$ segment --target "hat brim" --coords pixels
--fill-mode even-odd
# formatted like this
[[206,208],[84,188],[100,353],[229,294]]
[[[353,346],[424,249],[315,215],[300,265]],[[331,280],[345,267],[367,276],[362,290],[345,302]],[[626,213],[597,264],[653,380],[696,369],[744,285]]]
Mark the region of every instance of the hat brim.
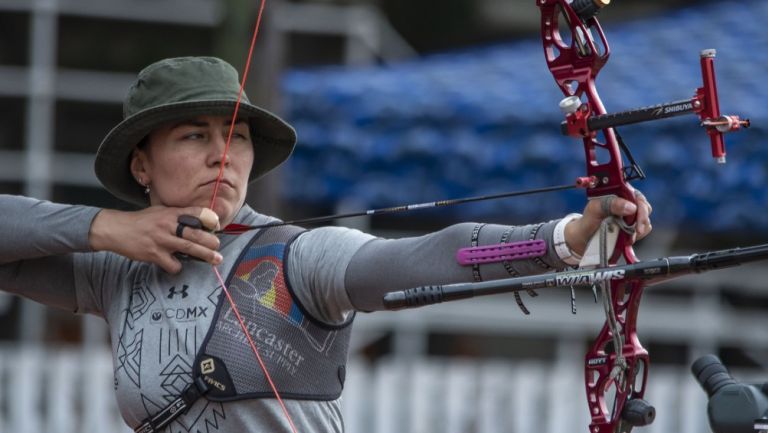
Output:
[[[203,115],[232,115],[237,102],[229,100],[203,100],[168,104],[154,107],[137,113],[125,119],[110,131],[99,147],[95,162],[95,174],[107,190],[117,197],[130,203],[145,207],[149,205],[148,199],[143,190],[131,173],[130,164],[134,149],[151,131],[167,123],[192,118]],[[296,143],[296,132],[291,126],[273,113],[242,101],[238,109],[238,117],[248,121],[255,154],[254,163],[248,181],[253,181],[280,165],[291,155]]]

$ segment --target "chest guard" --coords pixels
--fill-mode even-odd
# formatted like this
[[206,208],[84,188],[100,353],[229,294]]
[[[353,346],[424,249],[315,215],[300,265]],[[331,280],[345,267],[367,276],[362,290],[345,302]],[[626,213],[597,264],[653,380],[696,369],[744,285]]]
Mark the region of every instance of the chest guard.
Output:
[[[326,325],[310,316],[295,295],[287,278],[286,265],[299,266],[286,262],[291,243],[304,230],[293,225],[262,229],[242,252],[226,281],[227,287],[270,375],[282,397],[293,399],[334,400],[340,396],[343,388],[351,327],[352,317],[339,326]],[[193,376],[207,384],[206,398],[215,401],[228,401],[255,398],[275,397],[262,370],[223,291],[220,296],[212,324],[196,358]]]

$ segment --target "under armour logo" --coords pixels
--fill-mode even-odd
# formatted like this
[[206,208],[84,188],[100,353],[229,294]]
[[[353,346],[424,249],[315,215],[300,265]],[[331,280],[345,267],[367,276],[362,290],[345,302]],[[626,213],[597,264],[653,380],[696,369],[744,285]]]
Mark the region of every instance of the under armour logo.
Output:
[[184,298],[188,297],[188,292],[187,294],[188,286],[189,285],[183,285],[181,291],[177,292],[176,288],[177,287],[173,286],[169,289],[169,294],[167,298],[172,300],[175,295],[179,294]]

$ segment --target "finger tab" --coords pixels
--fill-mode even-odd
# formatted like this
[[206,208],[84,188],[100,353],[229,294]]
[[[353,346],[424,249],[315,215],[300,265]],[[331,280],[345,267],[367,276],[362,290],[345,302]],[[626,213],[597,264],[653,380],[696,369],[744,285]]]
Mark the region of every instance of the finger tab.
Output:
[[200,229],[204,226],[200,219],[190,215],[181,215],[177,218],[177,222],[182,225],[196,229]]

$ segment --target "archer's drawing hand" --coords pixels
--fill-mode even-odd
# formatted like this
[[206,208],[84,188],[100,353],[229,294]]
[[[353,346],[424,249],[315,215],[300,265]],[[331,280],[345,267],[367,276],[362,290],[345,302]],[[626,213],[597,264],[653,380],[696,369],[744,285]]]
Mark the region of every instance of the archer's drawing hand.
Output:
[[198,207],[175,208],[155,206],[135,212],[128,212],[104,209],[96,216],[91,226],[89,241],[94,251],[110,251],[134,260],[142,261],[156,264],[168,273],[175,274],[181,271],[182,265],[173,253],[180,253],[216,265],[223,261],[222,255],[217,251],[221,243],[215,235],[204,230],[187,226],[180,228],[178,218],[183,215],[193,216],[201,221],[204,227],[210,230],[218,230],[218,217],[211,210]]
[[619,217],[636,215],[635,234],[632,238],[633,243],[647,236],[652,230],[650,218],[653,209],[643,194],[636,190],[635,192],[637,204],[615,196],[598,198],[590,201],[585,208],[581,217],[573,220],[565,227],[565,234],[566,242],[570,249],[578,254],[583,254],[588,242],[597,231],[604,218],[612,215]]

